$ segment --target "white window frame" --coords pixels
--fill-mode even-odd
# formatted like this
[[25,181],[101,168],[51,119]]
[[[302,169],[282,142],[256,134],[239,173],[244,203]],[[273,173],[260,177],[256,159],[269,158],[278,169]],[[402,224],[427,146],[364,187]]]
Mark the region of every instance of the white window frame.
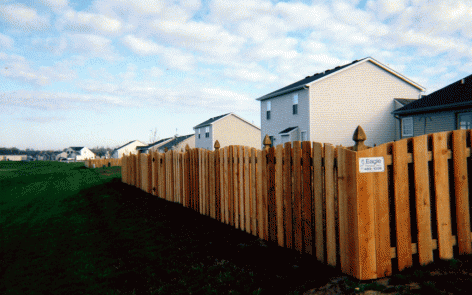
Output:
[[413,136],[413,128],[414,126],[413,121],[413,117],[405,117],[401,119],[401,123],[402,137],[409,137]]
[[307,141],[307,132],[305,131],[301,131],[301,141]]
[[293,95],[293,99],[292,114],[294,115],[298,114],[298,93]]
[[211,128],[207,127],[205,129],[205,137],[208,138],[209,136],[209,131],[210,133],[209,129]]
[[271,101],[267,101],[266,105],[266,109],[267,111],[271,111]]

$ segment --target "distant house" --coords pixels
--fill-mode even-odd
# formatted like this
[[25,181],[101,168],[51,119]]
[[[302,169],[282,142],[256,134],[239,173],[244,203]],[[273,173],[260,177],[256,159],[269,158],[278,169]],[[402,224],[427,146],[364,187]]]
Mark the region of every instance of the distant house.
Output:
[[59,153],[55,156],[55,160],[58,161],[60,161],[62,159],[67,159],[69,154],[68,153],[64,151],[64,152]]
[[261,136],[261,129],[233,113],[229,113],[211,118],[193,127],[195,131],[195,147],[202,148],[213,151],[216,140],[218,140],[221,148],[230,145],[239,145],[260,148],[261,144],[260,140]]
[[86,147],[70,147],[63,151],[67,153],[67,158],[69,159],[73,159],[77,161],[81,161],[89,159],[95,159],[95,155],[91,150]]
[[195,146],[195,138],[194,134],[188,134],[190,135],[181,136],[177,136],[177,135],[173,138],[157,148],[157,151],[161,153],[165,152],[165,149],[169,150],[184,151],[187,144],[188,144],[189,148],[194,148]]
[[143,146],[140,146],[136,148],[139,151],[143,153],[149,153],[149,151],[156,151],[161,146],[173,139],[174,138],[170,137],[168,138],[162,139],[155,142],[151,144]]
[[27,161],[28,159],[27,155],[0,155],[0,161]]
[[379,144],[395,140],[395,119],[391,114],[395,109],[397,103],[393,98],[406,98],[415,99],[426,89],[385,65],[370,57],[353,62],[314,74],[287,86],[257,98],[261,105],[261,148],[263,139],[266,134],[271,137],[272,145],[276,145],[294,141],[313,141],[338,145],[350,146],[354,144],[352,137],[354,131],[359,124],[365,130],[367,137],[366,145]]
[[146,146],[146,144],[142,143],[143,142],[137,140],[133,140],[115,149],[112,153],[112,158],[121,158],[124,154],[129,155],[130,153],[135,154],[137,154],[137,147],[144,146]]
[[424,96],[420,99],[392,112],[392,113],[400,122],[398,129],[399,136],[398,139],[445,131],[449,131],[459,129],[472,129],[472,74],[428,95]]

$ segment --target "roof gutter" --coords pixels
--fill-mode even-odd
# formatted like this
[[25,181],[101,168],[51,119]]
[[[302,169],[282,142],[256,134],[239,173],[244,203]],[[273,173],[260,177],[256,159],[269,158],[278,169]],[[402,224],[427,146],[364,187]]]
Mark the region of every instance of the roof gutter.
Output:
[[417,113],[433,111],[440,109],[443,110],[458,107],[470,105],[472,105],[472,101],[466,101],[468,102],[455,103],[444,105],[434,106],[421,108],[402,111],[398,110],[391,112],[391,114],[398,115],[410,114]]
[[264,100],[269,99],[274,97],[279,96],[302,89],[308,89],[309,87],[310,86],[306,85],[307,84],[303,85],[292,88],[286,90],[281,92],[275,93],[272,95],[266,95],[256,99],[257,100],[261,101]]

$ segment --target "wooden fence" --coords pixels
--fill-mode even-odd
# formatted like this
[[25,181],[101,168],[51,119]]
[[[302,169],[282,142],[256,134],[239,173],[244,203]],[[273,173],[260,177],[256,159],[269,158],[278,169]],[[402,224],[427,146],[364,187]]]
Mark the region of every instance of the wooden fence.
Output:
[[99,159],[85,160],[84,163],[86,167],[91,168],[99,168],[105,166],[107,167],[112,166],[121,166],[122,161],[121,157],[120,159],[110,158],[112,159]]
[[[385,144],[364,150],[311,142],[295,142],[259,150],[240,146],[229,146],[213,151],[195,148],[181,152],[173,151],[125,156],[122,160],[122,181],[159,197],[180,204],[266,240],[277,242],[280,246],[315,255],[320,262],[340,267],[343,272],[362,280],[381,278],[392,274],[392,269],[401,270],[417,261],[422,265],[433,261],[433,252],[437,250],[439,259],[453,258],[453,247],[457,245],[459,254],[471,253],[469,190],[470,130],[458,130],[421,136]],[[383,159],[383,171],[371,173],[359,170],[362,162],[373,157]]]

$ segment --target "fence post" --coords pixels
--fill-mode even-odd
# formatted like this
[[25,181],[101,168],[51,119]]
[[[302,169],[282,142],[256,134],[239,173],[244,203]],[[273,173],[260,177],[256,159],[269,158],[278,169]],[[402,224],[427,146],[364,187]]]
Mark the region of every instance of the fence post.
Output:
[[366,139],[366,135],[362,127],[359,125],[356,129],[353,135],[352,139],[356,142],[354,146],[352,148],[353,151],[361,151],[369,148],[364,143],[364,142]]
[[268,135],[266,133],[266,137],[265,135],[263,142],[265,152],[266,151],[268,151],[269,147],[270,149],[271,141]]
[[220,144],[218,140],[216,140],[214,146],[215,150],[218,151],[220,147]]

